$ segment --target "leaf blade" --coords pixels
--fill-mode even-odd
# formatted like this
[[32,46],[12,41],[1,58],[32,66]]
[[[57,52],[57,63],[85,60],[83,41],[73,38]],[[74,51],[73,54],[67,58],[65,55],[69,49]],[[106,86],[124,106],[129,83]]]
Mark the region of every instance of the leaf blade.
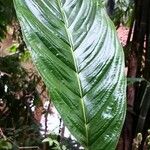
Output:
[[97,150],[104,149],[114,149],[123,123],[125,111],[125,104],[124,100],[125,90],[124,68],[123,55],[121,47],[116,36],[115,30],[105,11],[97,1],[87,0],[89,1],[81,0],[83,1],[75,0],[74,1],[68,0],[43,1],[33,0],[35,1],[25,0],[21,2],[19,0],[15,0],[15,4],[19,20],[20,20],[25,41],[31,49],[32,56],[36,65],[48,88],[51,92],[51,96],[56,107],[62,116],[66,124],[73,134],[85,148]]

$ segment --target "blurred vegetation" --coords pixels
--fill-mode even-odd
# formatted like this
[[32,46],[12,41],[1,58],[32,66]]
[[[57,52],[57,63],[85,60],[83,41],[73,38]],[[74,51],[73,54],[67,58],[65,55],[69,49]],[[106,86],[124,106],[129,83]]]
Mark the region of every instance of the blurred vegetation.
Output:
[[121,24],[125,26],[130,27],[131,24],[133,19],[134,5],[134,0],[117,0],[114,7],[114,11],[111,16],[111,18],[116,26],[119,27],[120,25]]
[[0,0],[0,41],[4,38],[7,32],[7,26],[12,24],[16,19],[15,10],[14,11],[13,1],[11,0]]
[[[17,21],[14,9],[12,0],[0,0],[0,41],[5,41],[5,37],[7,45],[7,37],[11,37],[11,41],[12,45],[6,49],[2,49],[3,47],[3,42],[0,43],[0,149],[4,150],[11,149],[15,150],[25,146],[31,147],[36,146],[41,146],[41,142],[43,138],[40,132],[40,124],[37,120],[34,114],[35,107],[42,106],[40,95],[37,86],[41,80],[39,76],[34,71],[34,69],[30,70],[26,70],[21,63],[26,63],[26,61],[30,59],[30,55],[22,39],[20,28]],[[8,55],[3,55],[4,50]],[[13,30],[10,36],[9,30]]]

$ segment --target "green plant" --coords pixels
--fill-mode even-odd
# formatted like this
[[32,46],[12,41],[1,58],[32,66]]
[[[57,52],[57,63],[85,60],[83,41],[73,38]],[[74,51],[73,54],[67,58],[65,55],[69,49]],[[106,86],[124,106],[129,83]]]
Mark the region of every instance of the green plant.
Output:
[[105,2],[107,3],[105,4],[106,6],[107,11],[115,25],[115,26],[119,27],[121,23],[122,24],[126,26],[130,27],[131,23],[132,25],[133,18],[134,14],[133,16],[134,8],[134,0],[106,0]]
[[22,29],[24,39],[29,49],[31,49],[32,57],[50,92],[50,95],[57,109],[63,118],[64,122],[71,132],[84,147],[89,150],[93,150],[107,149],[111,150],[115,149],[122,127],[125,115],[126,108],[125,103],[125,93],[126,83],[124,73],[124,58],[121,46],[116,35],[115,28],[105,11],[104,6],[100,0],[78,0],[74,1],[70,0],[42,1],[36,0],[34,1],[14,0],[16,10]]
[[111,16],[113,21],[116,26],[119,26],[120,24],[120,23],[126,26],[130,27],[131,24],[133,19],[134,4],[134,0],[116,0],[116,2],[114,12],[112,16]]
[[50,148],[50,149],[55,150],[53,149],[58,150],[67,150],[67,149],[65,145],[61,145],[58,141],[49,137],[45,138],[42,142],[43,143],[48,143],[48,144]]
[[3,150],[11,150],[12,148],[12,144],[10,142],[3,133],[2,129],[0,127],[0,149]]
[[12,145],[9,141],[2,139],[0,139],[0,149],[3,150],[11,150],[12,149]]

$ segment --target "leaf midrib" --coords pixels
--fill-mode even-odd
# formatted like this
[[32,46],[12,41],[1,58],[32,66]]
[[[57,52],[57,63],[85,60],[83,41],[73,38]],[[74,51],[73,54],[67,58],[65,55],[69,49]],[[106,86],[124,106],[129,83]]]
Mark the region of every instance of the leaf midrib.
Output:
[[78,72],[79,72],[77,67],[77,63],[75,58],[74,55],[74,49],[72,37],[70,31],[68,29],[68,21],[64,11],[61,6],[61,0],[57,0],[59,8],[61,12],[62,17],[64,21],[64,25],[68,38],[70,44],[70,48],[72,55],[75,67],[75,72],[77,80],[77,81],[79,88],[80,95],[81,99],[80,97],[82,108],[84,118],[84,122],[86,135],[86,143],[87,141],[86,145],[87,144],[86,146],[88,147],[89,140],[88,139],[88,131],[87,120],[86,115],[84,102],[83,97],[81,86],[81,85]]

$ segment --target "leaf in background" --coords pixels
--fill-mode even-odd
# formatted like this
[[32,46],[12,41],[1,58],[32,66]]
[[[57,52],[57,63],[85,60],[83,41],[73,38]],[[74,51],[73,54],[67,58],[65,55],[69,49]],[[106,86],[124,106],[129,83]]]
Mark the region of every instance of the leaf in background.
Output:
[[49,138],[45,138],[42,142],[43,143],[48,142],[50,147],[51,146],[53,145],[53,139],[52,139],[48,137]]
[[121,45],[118,40],[114,26],[106,14],[106,13],[100,0],[18,0],[14,0],[17,13],[21,25],[24,38],[29,49],[31,49],[32,57],[49,91],[54,104],[61,115],[66,125],[79,142],[88,150],[111,150],[115,149],[122,127],[125,115],[125,89],[126,83],[124,75],[124,57]]
[[17,43],[13,44],[12,43],[11,48],[10,46],[7,50],[11,53],[16,53],[17,51],[17,47],[18,49],[19,44],[15,44]]
[[134,5],[134,0],[115,0],[115,6],[113,15],[111,15],[111,18],[116,26],[119,27],[120,24],[123,24],[125,26],[130,27],[131,23],[133,19]]

